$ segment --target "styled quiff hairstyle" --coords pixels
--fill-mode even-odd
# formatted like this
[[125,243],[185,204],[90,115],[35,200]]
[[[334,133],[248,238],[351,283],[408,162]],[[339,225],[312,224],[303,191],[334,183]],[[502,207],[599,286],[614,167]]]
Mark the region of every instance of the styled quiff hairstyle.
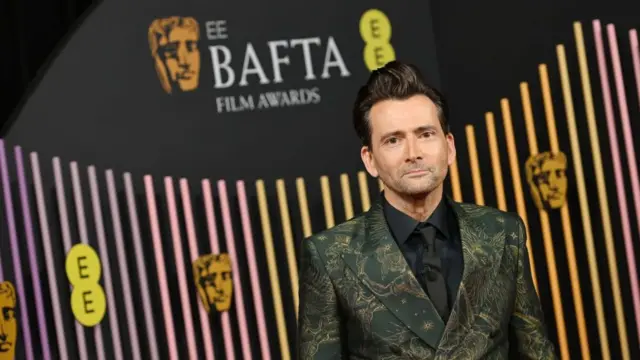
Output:
[[439,121],[445,134],[450,132],[447,116],[448,111],[445,100],[438,90],[426,84],[419,70],[415,65],[407,64],[397,61],[393,61],[372,72],[366,84],[359,89],[353,109],[353,122],[357,135],[361,139],[363,146],[371,147],[371,140],[370,109],[378,102],[391,99],[404,100],[416,95],[426,95],[435,105],[438,112]]

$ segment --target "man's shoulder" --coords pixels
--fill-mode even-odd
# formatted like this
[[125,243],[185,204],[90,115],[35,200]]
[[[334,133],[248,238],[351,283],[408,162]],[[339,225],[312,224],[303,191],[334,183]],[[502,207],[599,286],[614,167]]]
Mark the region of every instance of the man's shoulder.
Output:
[[476,221],[481,223],[485,229],[504,229],[505,227],[512,228],[517,227],[524,222],[522,220],[518,213],[510,211],[505,211],[491,206],[460,202],[456,202],[455,204],[464,210],[465,213]]
[[367,212],[358,215],[348,220],[338,224],[330,228],[319,231],[304,240],[312,242],[317,248],[326,248],[338,243],[350,242],[350,240],[364,233],[365,225],[365,220]]

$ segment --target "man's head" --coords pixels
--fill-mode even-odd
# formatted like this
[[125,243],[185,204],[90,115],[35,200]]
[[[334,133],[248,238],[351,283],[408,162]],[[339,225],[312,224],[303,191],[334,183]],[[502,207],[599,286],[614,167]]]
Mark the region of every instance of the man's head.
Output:
[[354,126],[362,142],[361,156],[367,170],[372,176],[380,178],[385,185],[386,191],[402,196],[421,196],[442,188],[442,184],[448,172],[448,166],[453,163],[456,153],[454,139],[449,130],[446,105],[443,98],[438,91],[425,83],[419,70],[414,66],[394,61],[372,72],[368,81],[358,93],[353,112]]
[[210,312],[213,306],[219,311],[227,311],[230,307],[233,289],[232,276],[232,271],[230,259],[227,254],[209,254],[199,257],[193,264],[193,268],[196,286],[206,310]]
[[17,322],[15,314],[16,300],[16,296],[14,286],[8,281],[0,283],[0,359],[14,359],[16,340],[17,342]]
[[531,156],[526,162],[526,176],[534,202],[540,210],[556,209],[562,207],[565,202],[568,185],[568,181],[566,175],[567,162],[565,154],[561,152],[554,154],[550,152],[545,152]]
[[178,16],[154,20],[149,29],[149,43],[155,66],[163,88],[168,93],[172,93],[175,88],[184,91],[191,91],[198,88],[200,68],[200,53],[198,48],[199,34],[198,22],[194,18]]

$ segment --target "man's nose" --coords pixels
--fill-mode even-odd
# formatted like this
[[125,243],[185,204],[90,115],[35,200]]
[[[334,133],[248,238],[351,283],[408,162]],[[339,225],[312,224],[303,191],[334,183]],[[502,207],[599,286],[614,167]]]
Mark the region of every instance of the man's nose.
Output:
[[0,341],[4,342],[5,341],[7,340],[7,335],[3,333],[5,332],[3,330],[1,334],[0,332]]
[[408,138],[406,142],[407,146],[407,160],[414,160],[422,157],[421,154],[420,149],[415,138]]

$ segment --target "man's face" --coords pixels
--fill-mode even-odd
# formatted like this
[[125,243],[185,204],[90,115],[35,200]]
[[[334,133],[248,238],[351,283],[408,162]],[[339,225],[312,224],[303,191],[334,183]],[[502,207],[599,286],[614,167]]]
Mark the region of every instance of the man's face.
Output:
[[230,307],[231,299],[233,288],[230,259],[227,254],[217,255],[210,254],[199,258],[194,265],[194,269],[196,272],[196,281],[201,297],[207,311],[211,311],[211,306],[215,305],[217,311],[227,311]]
[[17,321],[15,315],[15,311],[16,301],[14,287],[10,282],[0,283],[0,359],[9,359],[13,360],[15,352],[15,345],[17,338]]
[[371,109],[369,117],[371,130],[371,148],[363,147],[361,153],[363,161],[369,173],[375,177],[379,176],[388,191],[402,195],[415,196],[429,193],[441,186],[448,172],[448,166],[454,162],[456,152],[453,135],[445,134],[439,121],[437,108],[429,98],[423,95],[417,95],[405,100],[387,100],[376,103]]
[[178,84],[183,91],[187,91],[194,90],[198,85],[200,66],[200,56],[197,44],[198,40],[196,32],[186,27],[176,27],[169,31],[168,37],[161,40],[159,46],[159,53],[164,60],[170,81]]
[[540,154],[541,158],[537,160],[534,167],[533,160],[530,164],[532,177],[530,181],[537,191],[540,198],[539,208],[557,209],[563,206],[565,202],[568,185],[568,181],[566,175],[566,163],[564,154],[559,154],[554,156],[549,153]]

